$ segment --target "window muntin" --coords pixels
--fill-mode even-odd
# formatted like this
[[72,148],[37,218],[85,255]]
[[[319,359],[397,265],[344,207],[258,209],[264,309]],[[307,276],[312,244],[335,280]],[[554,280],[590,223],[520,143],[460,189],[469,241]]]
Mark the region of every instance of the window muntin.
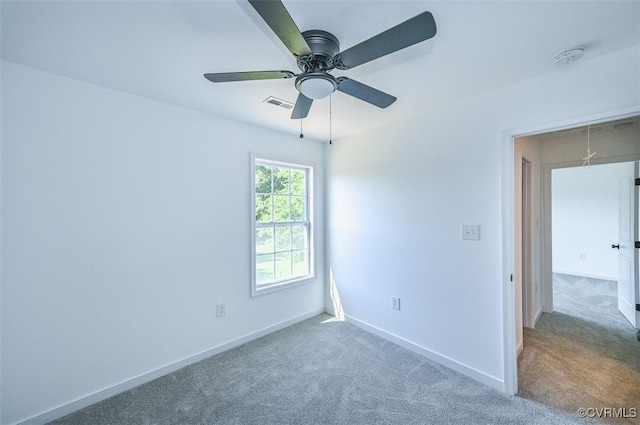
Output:
[[258,159],[254,159],[254,194],[255,216],[253,224],[254,241],[253,294],[258,293],[264,290],[303,280],[312,276],[310,192],[311,167],[288,164]]

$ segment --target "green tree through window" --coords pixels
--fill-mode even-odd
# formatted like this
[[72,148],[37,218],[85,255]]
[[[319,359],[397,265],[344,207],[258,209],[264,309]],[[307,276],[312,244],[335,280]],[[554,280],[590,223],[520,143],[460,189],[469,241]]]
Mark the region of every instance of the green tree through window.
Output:
[[309,180],[310,168],[259,160],[255,160],[255,226],[255,290],[310,276],[310,218],[309,210]]

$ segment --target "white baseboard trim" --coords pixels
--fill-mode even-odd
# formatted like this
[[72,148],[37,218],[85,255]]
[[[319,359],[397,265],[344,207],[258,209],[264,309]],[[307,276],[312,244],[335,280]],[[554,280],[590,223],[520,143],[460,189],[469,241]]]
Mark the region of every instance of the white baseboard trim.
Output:
[[333,308],[326,306],[324,310],[325,313],[330,315],[336,317],[336,314]]
[[516,352],[516,358],[520,355],[523,349],[523,341],[519,341],[521,342],[519,343]]
[[581,277],[605,280],[618,282],[618,276],[603,275],[595,274],[584,273],[575,271],[565,270],[558,270],[554,269],[553,272],[555,274],[561,274],[574,276]]
[[187,366],[254,340],[325,312],[323,308],[275,324],[219,345],[151,371],[104,389],[82,397],[78,399],[29,418],[15,422],[9,425],[38,425],[45,424],[128,390],[173,372]]
[[534,317],[533,326],[534,328],[543,312],[542,308],[539,308],[535,314]]
[[[505,385],[503,381],[438,353],[414,343],[401,337],[348,315],[345,315],[345,320],[349,323],[389,341],[401,346],[455,371],[463,374],[477,381],[501,392],[505,392]],[[331,315],[333,311],[327,307],[326,312]]]

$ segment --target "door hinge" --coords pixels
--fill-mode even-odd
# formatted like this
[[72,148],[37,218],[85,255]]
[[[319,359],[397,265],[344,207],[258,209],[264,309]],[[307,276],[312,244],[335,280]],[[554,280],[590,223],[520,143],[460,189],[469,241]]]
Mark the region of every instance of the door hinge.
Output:
[[640,241],[635,241],[635,248],[640,248]]
[[513,274],[511,274],[510,277],[510,281],[513,282]]
[[640,304],[636,304],[636,311],[640,311]]
[[636,178],[635,180],[635,184],[636,186],[640,186],[640,178]]

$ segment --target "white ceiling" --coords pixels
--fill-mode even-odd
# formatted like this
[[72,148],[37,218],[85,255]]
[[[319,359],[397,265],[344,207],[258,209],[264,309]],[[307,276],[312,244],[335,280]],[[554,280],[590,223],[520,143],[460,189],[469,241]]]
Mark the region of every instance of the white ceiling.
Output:
[[[293,80],[254,81],[214,84],[203,78],[203,73],[281,69],[298,72],[294,59],[247,2],[218,0],[211,1],[2,1],[1,17],[2,59],[106,87],[297,135],[301,124],[288,118],[291,112],[262,102],[269,95],[294,102],[297,95]],[[398,97],[397,103],[383,110],[341,93],[332,95],[333,140],[421,113],[549,72],[568,72],[552,61],[558,51],[578,45],[586,47],[585,58],[569,66],[574,67],[594,58],[640,43],[640,1],[481,1],[283,1],[300,30],[321,29],[331,32],[339,38],[343,50],[426,10],[433,12],[438,28],[438,34],[432,39],[348,71],[333,70],[333,76],[345,75]],[[305,137],[323,141],[329,138],[329,100],[315,101],[310,114],[303,122]]]

